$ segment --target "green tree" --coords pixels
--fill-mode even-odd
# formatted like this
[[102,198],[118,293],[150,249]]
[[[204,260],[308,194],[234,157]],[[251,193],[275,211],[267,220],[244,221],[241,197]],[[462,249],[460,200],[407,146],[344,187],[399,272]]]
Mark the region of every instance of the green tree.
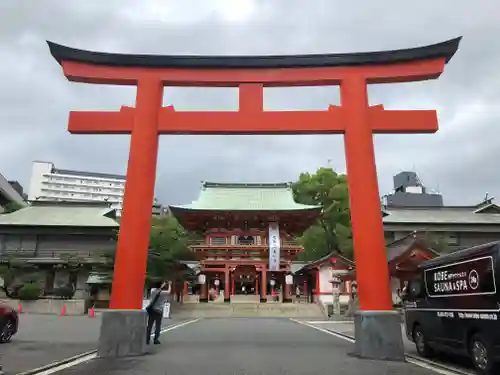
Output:
[[322,214],[315,224],[305,231],[300,240],[305,249],[301,260],[314,260],[326,255],[334,250],[347,257],[352,259],[352,237],[347,180],[346,174],[337,174],[332,168],[320,168],[314,174],[302,173],[297,182],[293,184],[294,198],[298,203],[323,206]]
[[441,235],[434,232],[426,232],[425,235],[425,240],[429,245],[434,250],[440,253],[446,253],[450,252],[449,243],[449,237],[445,235]]
[[[147,264],[147,280],[172,279],[179,279],[187,277],[184,273],[184,267],[180,267],[178,260],[189,260],[194,259],[194,255],[189,251],[188,247],[190,242],[200,238],[198,235],[185,231],[174,216],[165,216],[161,217],[153,217],[150,236],[149,254]],[[94,263],[93,271],[106,278],[111,278],[113,271],[115,260],[115,252],[102,252],[98,254]]]
[[11,257],[3,260],[0,266],[0,277],[3,281],[1,288],[9,298],[17,298],[17,293],[20,287],[25,284],[36,284],[42,281],[45,273],[40,269],[38,265],[28,263],[22,260]]
[[152,252],[173,260],[193,260],[193,254],[188,249],[190,242],[201,238],[196,233],[188,232],[182,227],[174,216],[168,215],[166,216],[154,217],[152,221],[152,226],[150,236],[150,249]]

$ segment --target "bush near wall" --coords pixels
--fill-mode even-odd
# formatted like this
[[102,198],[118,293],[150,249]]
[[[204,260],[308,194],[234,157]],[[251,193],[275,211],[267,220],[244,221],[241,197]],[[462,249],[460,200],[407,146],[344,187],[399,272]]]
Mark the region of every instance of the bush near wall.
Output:
[[55,288],[53,292],[55,296],[60,298],[63,299],[72,299],[74,295],[74,291],[72,287],[68,286],[63,286],[61,287]]
[[18,291],[18,295],[20,300],[28,301],[31,300],[35,300],[39,299],[41,293],[41,289],[38,285],[29,283],[30,284],[24,284]]

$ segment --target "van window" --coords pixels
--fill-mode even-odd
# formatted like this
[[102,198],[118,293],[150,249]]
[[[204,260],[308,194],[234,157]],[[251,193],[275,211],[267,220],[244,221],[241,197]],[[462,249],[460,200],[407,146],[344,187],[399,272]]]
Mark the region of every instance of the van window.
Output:
[[408,296],[412,298],[419,297],[422,295],[423,291],[423,286],[422,277],[420,276],[414,277],[416,278],[411,279],[409,283],[407,288],[407,292]]
[[494,291],[496,290],[495,281],[493,270],[493,264],[491,261],[485,268],[483,272],[484,272],[484,277],[482,277],[479,284],[480,286],[480,290],[483,291]]

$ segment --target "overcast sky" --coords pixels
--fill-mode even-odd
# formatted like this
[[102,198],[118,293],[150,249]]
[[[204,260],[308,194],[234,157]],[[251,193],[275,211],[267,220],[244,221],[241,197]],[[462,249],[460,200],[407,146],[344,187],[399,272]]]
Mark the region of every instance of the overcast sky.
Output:
[[[28,189],[32,160],[52,161],[59,168],[115,173],[126,173],[129,136],[70,135],[66,130],[69,110],[118,110],[120,105],[134,105],[135,89],[130,87],[96,86],[66,82],[59,65],[50,56],[45,39],[78,48],[109,52],[171,54],[289,54],[351,52],[405,48],[431,44],[464,35],[459,50],[439,80],[421,83],[371,86],[369,90],[371,104],[383,103],[387,109],[438,109],[440,132],[430,135],[382,135],[375,137],[377,165],[381,195],[392,190],[392,176],[402,170],[415,170],[425,185],[444,194],[445,204],[470,204],[479,202],[486,193],[500,195],[500,75],[500,2],[496,0],[422,0],[415,2],[396,0],[373,1],[301,0],[146,0],[67,1],[33,0],[1,0],[0,6],[0,172],[10,179],[17,179]],[[202,180],[221,181],[281,182],[295,180],[302,171],[315,171],[318,167],[329,166],[338,171],[346,170],[342,136],[161,136],[156,194],[163,203],[188,203],[195,199]],[[339,104],[338,87],[265,89],[265,109],[326,109],[328,104]],[[234,89],[165,88],[164,102],[182,110],[233,110],[237,108],[237,95]]]

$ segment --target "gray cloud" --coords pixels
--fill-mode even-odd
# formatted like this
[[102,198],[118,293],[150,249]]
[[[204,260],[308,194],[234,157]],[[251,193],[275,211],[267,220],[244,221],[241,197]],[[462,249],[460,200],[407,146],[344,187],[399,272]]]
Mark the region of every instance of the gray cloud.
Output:
[[[49,54],[44,41],[48,39],[79,48],[114,52],[180,54],[278,54],[344,52],[402,48],[433,43],[464,34],[461,48],[438,81],[369,87],[370,102],[394,109],[429,108],[439,110],[440,130],[437,134],[404,136],[379,135],[375,139],[380,188],[382,193],[390,190],[393,174],[404,169],[416,169],[426,185],[441,190],[449,204],[469,204],[480,200],[486,191],[493,195],[500,192],[500,178],[496,172],[496,161],[500,159],[498,99],[500,95],[500,47],[493,38],[500,32],[498,21],[499,3],[493,0],[475,1],[459,0],[421,1],[414,4],[393,0],[381,2],[368,1],[344,2],[330,0],[307,2],[297,0],[253,1],[153,1],[143,2],[119,0],[67,2],[46,0],[42,2],[6,0],[0,3],[0,135],[0,172],[12,179],[19,179],[27,188],[32,159],[52,160],[59,167],[118,173],[125,173],[129,140],[126,136],[71,136],[66,132],[68,113],[71,109],[92,110],[112,110],[124,105],[134,105],[134,88],[84,85],[66,82],[57,64]],[[160,143],[156,194],[165,203],[185,203],[195,198],[201,180],[244,181],[272,181],[293,180],[302,172],[329,165],[340,171],[345,169],[343,142],[341,136],[164,136]],[[265,90],[266,109],[322,109],[339,102],[338,89],[330,87]],[[166,88],[163,102],[184,110],[229,110],[237,107],[237,93],[231,89],[196,89]]]

